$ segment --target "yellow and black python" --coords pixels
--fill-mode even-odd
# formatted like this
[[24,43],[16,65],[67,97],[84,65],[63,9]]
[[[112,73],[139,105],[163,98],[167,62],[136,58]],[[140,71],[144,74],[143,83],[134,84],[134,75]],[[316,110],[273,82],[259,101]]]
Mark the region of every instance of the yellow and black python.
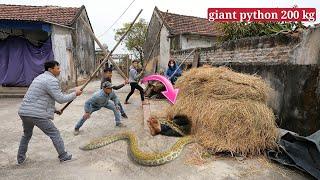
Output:
[[[86,145],[82,147],[80,147],[80,149],[85,150],[91,150],[99,148],[120,140],[127,140],[129,146],[130,154],[136,163],[147,166],[156,166],[164,164],[173,160],[177,158],[180,154],[185,146],[186,145],[195,141],[193,139],[191,136],[184,136],[181,138],[172,146],[167,150],[163,152],[158,153],[154,153],[144,152],[139,149],[138,146],[137,136],[134,133],[130,132],[123,132],[125,133],[121,133],[100,138],[92,141]],[[160,121],[161,124],[165,124],[169,126],[173,129],[177,131],[178,133],[182,133],[179,129],[171,123],[168,124],[168,122]]]

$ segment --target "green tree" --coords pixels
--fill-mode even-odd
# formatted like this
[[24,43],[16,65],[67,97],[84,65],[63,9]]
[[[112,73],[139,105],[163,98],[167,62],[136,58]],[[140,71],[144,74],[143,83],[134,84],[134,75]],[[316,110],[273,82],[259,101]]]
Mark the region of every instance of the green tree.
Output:
[[[261,36],[273,34],[286,33],[294,32],[295,31],[299,28],[305,29],[307,27],[302,24],[302,22],[267,22],[263,23],[257,22],[232,22],[230,23],[222,23],[218,24],[218,29],[219,27],[222,33],[223,31],[224,36],[219,38],[220,41],[224,41],[233,40],[239,39],[247,37]],[[298,8],[298,6],[294,4],[293,8]]]
[[296,30],[298,28],[305,28],[305,26],[300,22],[270,22],[264,23],[250,22],[234,22],[230,23],[222,23],[218,24],[218,26],[222,32],[223,32],[224,36],[220,38],[220,41],[234,40],[243,38],[248,37],[261,36],[273,34],[284,33],[292,32]]
[[[143,56],[144,58],[143,48],[144,42],[145,44],[147,30],[148,24],[145,20],[141,18],[138,22],[134,24],[132,28],[127,35],[123,41],[123,42],[128,50],[128,51],[132,52],[135,58],[140,60],[140,61],[143,65]],[[130,25],[130,23],[124,23],[122,27],[116,30],[115,37],[113,38],[118,41],[121,37],[128,29]]]

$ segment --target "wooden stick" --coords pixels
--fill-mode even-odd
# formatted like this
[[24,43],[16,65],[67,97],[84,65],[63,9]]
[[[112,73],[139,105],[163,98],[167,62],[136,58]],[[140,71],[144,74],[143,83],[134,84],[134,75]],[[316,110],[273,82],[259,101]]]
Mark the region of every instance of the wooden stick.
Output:
[[[164,24],[165,19],[168,12],[168,10],[167,10],[163,20],[162,22],[156,38],[156,41],[154,41],[153,45],[149,54],[148,55],[147,60],[146,58],[147,62],[145,62],[142,70],[141,73],[144,73],[145,70],[151,56],[155,47],[155,46],[159,39],[161,32],[162,28]],[[139,82],[141,77],[138,79],[138,83]]]
[[130,60],[129,56],[127,56],[126,61],[126,73],[128,77],[129,75],[129,60]]
[[[83,90],[88,84],[95,76],[99,70],[106,62],[114,51],[125,37],[131,29],[133,25],[141,13],[142,12],[142,8],[139,13],[137,15],[133,21],[130,25],[128,29],[123,36],[122,36],[114,47],[105,57],[101,63],[93,73],[94,74],[91,74],[89,79],[86,82],[80,89],[81,90]],[[103,48],[105,52],[106,52],[105,48],[104,48],[95,36],[92,31],[90,27],[89,29],[91,31],[88,31],[98,44],[102,50]],[[120,75],[126,78],[126,77],[122,71],[120,69],[111,58],[111,61],[118,71],[119,71]],[[62,114],[62,112],[73,102],[71,101],[70,101],[60,110]],[[84,24],[87,25],[89,24]],[[83,22],[83,19],[82,20]]]

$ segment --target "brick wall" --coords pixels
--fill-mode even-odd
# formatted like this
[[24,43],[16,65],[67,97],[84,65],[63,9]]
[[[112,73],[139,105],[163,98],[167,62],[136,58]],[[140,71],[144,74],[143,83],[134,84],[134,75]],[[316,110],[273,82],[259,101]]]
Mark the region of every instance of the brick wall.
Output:
[[[216,44],[212,47],[208,48],[199,48],[200,58],[200,64],[207,63],[219,63],[242,62],[251,62],[255,63],[258,62],[281,63],[285,63],[289,62],[293,54],[294,48],[300,41],[300,37],[294,37],[282,35],[275,35],[273,36],[257,37],[241,39],[240,40],[230,41],[220,44]],[[172,52],[172,56],[179,62],[183,61],[188,54],[192,51],[190,48],[189,50]],[[193,61],[194,56],[190,56],[185,62],[190,63]]]

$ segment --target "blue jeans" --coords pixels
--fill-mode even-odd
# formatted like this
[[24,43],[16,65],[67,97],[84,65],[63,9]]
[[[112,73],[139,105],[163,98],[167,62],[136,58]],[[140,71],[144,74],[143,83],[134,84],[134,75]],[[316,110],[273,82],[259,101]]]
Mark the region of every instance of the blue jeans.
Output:
[[121,103],[118,104],[118,105],[120,109],[120,113],[123,114],[125,113]]
[[[120,114],[119,110],[117,110],[114,104],[109,102],[110,103],[108,103],[104,106],[102,106],[113,111],[115,118],[115,120],[116,124],[120,123]],[[77,123],[75,127],[75,129],[80,129],[80,128],[84,123],[87,119],[86,120],[83,116]],[[91,114],[96,111],[100,110],[102,108],[100,107],[92,107],[92,111],[89,113]]]

